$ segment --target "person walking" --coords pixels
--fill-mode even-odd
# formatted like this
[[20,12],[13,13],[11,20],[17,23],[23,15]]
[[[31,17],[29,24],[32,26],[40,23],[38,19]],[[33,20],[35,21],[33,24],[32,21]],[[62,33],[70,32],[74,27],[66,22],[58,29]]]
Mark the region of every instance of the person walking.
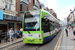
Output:
[[65,28],[66,35],[68,38],[68,31],[66,27]]
[[70,25],[68,28],[70,32]]
[[14,36],[14,32],[12,28],[9,30],[10,38],[10,42],[12,40],[13,42]]
[[74,39],[75,41],[75,27],[74,25],[73,30]]

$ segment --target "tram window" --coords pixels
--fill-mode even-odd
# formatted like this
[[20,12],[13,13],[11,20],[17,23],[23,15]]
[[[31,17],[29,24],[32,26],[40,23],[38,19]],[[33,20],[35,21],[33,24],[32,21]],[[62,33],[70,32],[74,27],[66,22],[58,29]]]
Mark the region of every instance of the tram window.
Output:
[[42,30],[45,32],[50,32],[49,28],[50,28],[49,24],[49,20],[47,21],[44,19],[42,19]]
[[55,26],[54,25],[50,23],[50,25],[51,31],[55,29]]

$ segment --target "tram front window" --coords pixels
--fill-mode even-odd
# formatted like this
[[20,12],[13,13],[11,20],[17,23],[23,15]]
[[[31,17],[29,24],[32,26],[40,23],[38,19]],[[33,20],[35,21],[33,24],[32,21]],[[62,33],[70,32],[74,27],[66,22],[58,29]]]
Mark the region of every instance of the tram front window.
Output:
[[39,31],[40,29],[40,13],[30,12],[29,13],[25,13],[25,17],[24,24],[24,31],[28,31],[26,30],[31,31]]

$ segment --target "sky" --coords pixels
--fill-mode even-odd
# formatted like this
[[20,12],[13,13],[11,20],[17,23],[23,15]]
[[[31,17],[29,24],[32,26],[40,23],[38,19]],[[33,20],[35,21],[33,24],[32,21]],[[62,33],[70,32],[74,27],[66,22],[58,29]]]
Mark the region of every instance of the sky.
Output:
[[64,18],[68,17],[69,13],[70,15],[70,9],[73,10],[75,6],[75,0],[38,0],[43,3],[44,3],[45,7],[49,7],[47,8],[52,9],[57,13],[57,18],[61,20],[64,20]]

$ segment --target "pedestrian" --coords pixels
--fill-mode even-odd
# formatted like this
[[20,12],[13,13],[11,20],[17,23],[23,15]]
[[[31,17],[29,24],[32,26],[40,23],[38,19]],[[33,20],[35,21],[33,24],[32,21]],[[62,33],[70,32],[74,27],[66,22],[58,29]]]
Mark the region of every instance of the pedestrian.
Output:
[[18,30],[17,33],[17,38],[20,38],[21,37],[20,32],[20,30]]
[[14,32],[12,28],[11,28],[9,32],[10,36],[10,42],[12,40],[13,42],[14,36]]
[[70,32],[70,25],[68,28]]
[[68,31],[66,27],[65,28],[66,35],[68,38]]
[[23,30],[20,26],[20,34],[22,38],[22,32]]
[[74,25],[73,30],[74,39],[75,41],[75,27]]

